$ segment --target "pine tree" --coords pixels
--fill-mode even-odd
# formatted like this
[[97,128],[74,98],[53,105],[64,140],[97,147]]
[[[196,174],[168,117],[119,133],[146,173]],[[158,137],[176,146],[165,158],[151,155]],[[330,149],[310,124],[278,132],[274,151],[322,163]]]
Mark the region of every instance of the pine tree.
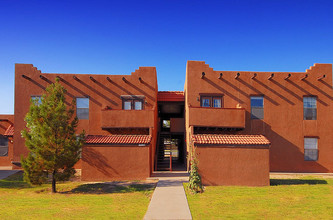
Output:
[[21,131],[22,135],[25,139],[25,144],[30,152],[26,158],[22,157],[21,160],[24,171],[24,177],[26,181],[34,185],[40,185],[47,181],[48,174],[52,174],[52,192],[56,193],[56,181],[61,181],[68,180],[71,176],[75,174],[75,169],[72,167],[76,164],[80,157],[81,148],[84,143],[84,131],[77,136],[75,133],[77,127],[78,121],[77,117],[74,117],[75,99],[70,106],[67,107],[65,97],[66,90],[59,82],[58,77],[55,83],[51,84],[46,88],[46,92],[40,100],[31,100],[30,108],[25,118],[27,128]]

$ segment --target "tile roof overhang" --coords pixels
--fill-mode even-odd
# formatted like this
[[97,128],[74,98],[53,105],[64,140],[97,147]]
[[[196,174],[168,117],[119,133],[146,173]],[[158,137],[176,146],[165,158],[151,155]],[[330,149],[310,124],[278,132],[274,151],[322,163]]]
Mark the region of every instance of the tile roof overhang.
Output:
[[259,146],[257,145],[264,146],[270,146],[270,142],[265,136],[261,135],[233,135],[211,134],[195,134],[197,135],[192,135],[192,142],[197,145],[219,145],[246,146]]
[[158,94],[158,98],[157,96],[158,101],[170,102],[185,101],[184,91],[159,91]]
[[9,125],[4,134],[4,136],[11,137],[13,136],[14,132],[14,126],[13,125]]
[[140,144],[148,144],[150,143],[152,138],[151,135],[89,135],[86,137],[86,141],[85,144],[129,144],[133,145]]

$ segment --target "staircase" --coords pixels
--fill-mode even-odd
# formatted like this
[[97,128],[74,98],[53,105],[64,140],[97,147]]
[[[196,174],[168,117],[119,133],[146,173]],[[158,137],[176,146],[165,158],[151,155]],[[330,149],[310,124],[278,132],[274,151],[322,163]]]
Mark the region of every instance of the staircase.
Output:
[[170,159],[169,157],[165,157],[165,153],[164,138],[170,138],[170,135],[166,134],[160,134],[157,148],[157,171],[166,171],[170,170]]

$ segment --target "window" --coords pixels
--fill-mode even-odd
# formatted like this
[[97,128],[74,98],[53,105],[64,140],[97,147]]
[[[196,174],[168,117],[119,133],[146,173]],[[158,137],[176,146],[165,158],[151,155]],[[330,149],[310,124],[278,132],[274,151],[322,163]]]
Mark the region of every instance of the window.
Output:
[[76,98],[76,112],[78,119],[89,119],[89,98]]
[[140,96],[136,96],[132,95],[134,96],[122,96],[123,104],[123,109],[126,110],[143,110],[143,105],[144,97]]
[[212,105],[213,103],[213,107],[217,108],[221,108],[221,98],[217,98],[213,97],[212,99],[213,101]]
[[41,98],[43,97],[39,96],[31,96],[31,100],[35,103],[37,103],[37,105],[40,105],[41,103]]
[[8,138],[6,136],[0,135],[0,157],[3,156],[8,156]]
[[130,101],[124,101],[124,110],[130,110],[132,109],[131,105],[132,107],[132,102]]
[[251,99],[251,119],[263,119],[264,117],[264,100],[263,96],[253,96],[249,99]]
[[222,108],[222,96],[201,96],[201,107],[207,107]]
[[210,98],[208,97],[204,97],[202,98],[202,102],[201,106],[204,107],[210,107]]
[[137,110],[142,110],[142,100],[134,100],[134,109]]
[[165,128],[170,128],[170,120],[163,120],[162,123],[162,127]]
[[304,138],[304,160],[309,161],[317,161],[318,159],[318,139],[316,138]]
[[316,99],[318,98],[314,97],[303,97],[303,106],[304,120],[316,120],[317,118],[317,114]]
[[165,131],[166,132],[170,131],[171,125],[170,119],[166,118],[167,119],[161,119],[162,124],[161,125],[161,131]]

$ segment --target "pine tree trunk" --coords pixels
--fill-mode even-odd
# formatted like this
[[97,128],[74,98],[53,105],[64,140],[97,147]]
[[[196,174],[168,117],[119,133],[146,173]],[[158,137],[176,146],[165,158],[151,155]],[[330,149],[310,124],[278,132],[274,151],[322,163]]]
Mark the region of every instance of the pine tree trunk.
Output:
[[56,189],[56,181],[55,177],[56,171],[54,170],[52,174],[52,193],[56,193],[57,192]]

